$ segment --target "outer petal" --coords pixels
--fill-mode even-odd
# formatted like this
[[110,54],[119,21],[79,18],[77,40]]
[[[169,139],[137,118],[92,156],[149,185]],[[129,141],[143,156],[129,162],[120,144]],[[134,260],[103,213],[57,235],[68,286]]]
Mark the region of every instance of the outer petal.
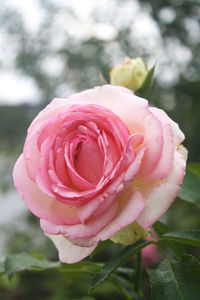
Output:
[[98,218],[89,220],[86,224],[79,224],[71,226],[65,225],[57,225],[53,223],[41,219],[40,222],[41,227],[45,233],[56,235],[61,234],[67,238],[72,239],[74,239],[87,238],[98,234],[100,230],[101,230],[108,224],[112,221],[117,214],[118,207],[117,203],[115,203],[106,211],[107,212]]
[[55,245],[59,253],[59,258],[61,262],[70,264],[79,262],[80,261],[92,253],[95,248],[97,247],[98,243],[94,243],[93,246],[89,247],[83,247],[77,246],[73,244],[62,236],[63,235],[52,235],[46,234],[52,241]]
[[169,123],[164,123],[163,125],[162,123],[163,133],[163,138],[164,142],[160,159],[159,160],[155,167],[150,174],[147,175],[142,177],[142,180],[148,181],[151,180],[156,180],[164,178],[168,173],[172,167],[173,162],[174,158],[174,146],[172,129]]
[[103,241],[108,239],[118,232],[119,231],[130,224],[135,221],[140,214],[141,214],[145,207],[145,203],[143,198],[140,192],[136,190],[131,184],[126,190],[118,199],[118,200],[120,206],[120,210],[117,216],[105,227],[100,231],[97,235],[90,238],[85,238],[73,240],[70,241],[74,244],[88,247],[93,245],[102,240]]
[[[122,87],[107,85],[101,87],[97,87],[93,89],[89,89],[79,93],[74,94],[65,99],[66,98],[54,98],[36,117],[31,124],[28,130],[28,134],[32,134],[32,133],[37,131],[44,123],[44,122],[52,117],[57,115],[67,110],[71,105],[76,104],[97,104],[102,105],[114,111],[112,108],[115,103],[115,99],[117,93],[125,94],[129,94],[133,95],[133,93],[128,89]],[[99,94],[99,91],[105,91],[105,95],[103,94]],[[108,92],[111,94],[109,98]],[[143,100],[147,104],[147,100]]]
[[180,190],[179,184],[181,184],[185,173],[185,167],[186,163],[185,158],[181,155],[179,151],[176,151],[175,154],[173,166],[167,177],[162,180],[159,180],[150,182],[134,181],[134,185],[138,187],[142,193],[145,199],[146,207],[140,216],[138,217],[137,221],[145,230],[149,227],[162,216],[169,207],[174,200],[178,194]]
[[56,224],[76,224],[80,223],[77,213],[77,208],[73,206],[73,208],[68,205],[62,203],[53,198],[48,196],[41,191],[38,187],[28,176],[26,171],[25,162],[22,154],[18,159],[16,163],[13,171],[13,175],[14,183],[18,191],[27,207],[38,217],[55,223]]
[[28,136],[25,143],[23,152],[25,160],[26,160],[26,166],[27,172],[29,176],[32,180],[35,180],[37,172],[40,167],[40,154],[37,145],[38,138],[39,136],[38,132],[34,132],[34,133]]
[[181,143],[182,143],[185,138],[184,134],[183,133],[180,129],[178,124],[171,119],[164,111],[155,107],[151,107],[150,110],[152,113],[165,123],[169,123],[171,125],[173,132],[174,142],[175,146],[176,146]]
[[141,214],[145,207],[146,206],[142,195],[138,190],[134,188],[130,185],[125,191],[119,198],[118,200],[120,205],[121,205],[120,210],[120,212],[117,217],[104,228],[100,233],[98,237],[98,239],[102,240],[103,241],[108,239],[116,233],[128,225],[135,221],[140,214]]

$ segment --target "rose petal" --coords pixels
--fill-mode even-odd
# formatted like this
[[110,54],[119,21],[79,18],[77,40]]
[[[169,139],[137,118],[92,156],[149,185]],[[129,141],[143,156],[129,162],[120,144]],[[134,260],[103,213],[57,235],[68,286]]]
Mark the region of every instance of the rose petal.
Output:
[[164,111],[155,107],[150,107],[150,111],[156,116],[160,119],[158,120],[163,120],[163,123],[167,123],[166,122],[170,124],[172,128],[173,132],[174,142],[175,146],[181,143],[182,143],[185,138],[185,137],[182,131],[180,130],[179,125],[170,118],[169,117]]
[[90,239],[72,241],[75,243],[82,245],[92,246],[94,242],[95,243],[100,241],[104,241],[108,239],[128,225],[135,221],[140,214],[141,214],[145,207],[145,203],[143,198],[140,192],[133,187],[133,185],[130,185],[126,190],[118,199],[118,201],[121,206],[121,207],[120,211],[116,218],[105,227],[98,235],[93,237]]
[[185,173],[185,168],[186,162],[182,155],[176,150],[175,154],[173,166],[167,177],[162,180],[143,182],[142,181],[133,183],[142,193],[145,199],[146,207],[140,216],[138,217],[137,221],[145,230],[149,227],[163,215],[177,196],[180,190],[179,184],[181,184]]
[[32,180],[35,180],[37,172],[40,167],[40,154],[37,145],[39,134],[40,133],[36,132],[28,136],[25,143],[23,152],[25,160],[26,160],[26,166],[27,172],[29,176]]
[[92,253],[96,247],[97,247],[98,243],[94,243],[93,246],[89,247],[80,247],[73,244],[61,235],[52,235],[46,234],[46,236],[50,238],[55,245],[59,253],[59,259],[61,262],[70,264],[79,262],[80,261]]
[[[143,142],[143,136],[135,134],[130,137],[128,141],[127,146],[119,162],[110,177],[114,181],[100,195],[98,195],[85,204],[78,208],[78,214],[81,221],[84,222],[93,214],[100,216],[105,210],[105,209],[109,207],[117,195],[127,184],[129,182],[134,179],[137,174],[141,164],[145,149],[144,147],[140,148],[134,159],[134,152],[132,144],[138,144]],[[106,204],[103,203],[106,202]]]
[[141,214],[145,207],[146,206],[143,197],[141,193],[131,185],[130,185],[119,198],[118,200],[120,204],[120,212],[116,218],[111,222],[99,233],[98,238],[99,239],[103,241],[108,239],[113,235],[128,225],[135,221],[140,214]]
[[13,178],[15,186],[17,189],[27,207],[38,217],[47,220],[56,224],[67,224],[71,225],[80,223],[77,213],[77,208],[64,204],[55,199],[48,196],[42,192],[39,188],[27,175],[25,164],[25,160],[22,154],[18,159],[15,165],[13,172]]
[[134,222],[144,209],[145,207],[145,203],[143,197],[140,192],[133,187],[133,185],[130,185],[125,191],[118,199],[118,202],[120,206],[120,209],[118,215],[102,230],[96,236],[89,238],[85,239],[70,240],[75,244],[84,246],[91,246],[97,242],[101,240],[103,241],[108,239],[125,227]]
[[163,129],[164,145],[163,143],[162,153],[160,158],[158,161],[158,162],[150,174],[143,176],[142,180],[148,181],[149,180],[155,180],[164,178],[167,174],[171,168],[173,163],[174,157],[174,146],[172,130],[170,124],[165,124],[162,124]]
[[89,221],[85,224],[78,224],[73,226],[61,225],[57,225],[53,223],[41,219],[40,222],[41,227],[45,233],[56,235],[61,234],[67,238],[73,239],[86,238],[93,236],[99,233],[99,231],[112,221],[113,219],[116,215],[118,210],[118,206],[115,202],[103,216],[102,214],[99,218],[88,220]]

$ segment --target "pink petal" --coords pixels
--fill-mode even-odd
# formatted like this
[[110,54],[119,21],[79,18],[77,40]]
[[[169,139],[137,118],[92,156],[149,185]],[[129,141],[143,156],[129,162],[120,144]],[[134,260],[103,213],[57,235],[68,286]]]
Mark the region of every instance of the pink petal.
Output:
[[150,112],[147,101],[132,94],[124,93],[117,87],[107,85],[99,87],[89,91],[88,94],[94,102],[103,105],[108,108],[112,110],[115,114],[119,116],[122,121],[126,124],[131,134],[138,133],[144,136],[144,143],[147,149],[146,150],[140,172],[141,175],[146,175],[150,173],[156,165],[161,156],[163,144],[162,126],[160,121]]
[[41,146],[40,161],[40,168],[37,173],[36,178],[36,182],[41,190],[46,194],[50,196],[50,197],[54,197],[54,195],[53,191],[51,187],[51,182],[48,171],[49,169],[49,165],[50,153],[52,145],[55,139],[54,137],[49,137],[44,140]]
[[98,145],[97,140],[92,139],[94,138],[87,137],[87,140],[83,142],[78,153],[76,158],[74,158],[74,167],[77,173],[83,178],[87,181],[93,184],[96,185],[102,176],[103,166],[103,157]]
[[27,207],[38,217],[47,220],[56,224],[76,224],[80,223],[77,213],[77,208],[62,203],[55,199],[48,196],[41,191],[38,187],[27,175],[24,158],[22,154],[18,159],[15,165],[13,172],[13,177],[15,186],[17,189]]
[[165,124],[167,123],[163,124],[162,123],[163,131],[163,138],[164,142],[160,159],[159,160],[155,167],[150,174],[147,175],[142,177],[142,180],[156,180],[164,178],[168,173],[172,166],[174,158],[174,146],[172,130],[170,124]]
[[94,245],[101,240],[103,241],[108,239],[114,235],[116,233],[136,220],[139,215],[141,214],[145,207],[145,203],[141,193],[134,188],[131,184],[126,190],[118,199],[119,205],[120,203],[120,209],[118,215],[105,227],[96,235],[90,238],[82,238],[70,240],[73,244],[85,247],[90,247]]
[[185,138],[185,137],[182,131],[180,130],[179,125],[170,118],[169,117],[163,110],[154,107],[150,107],[150,111],[156,116],[157,116],[159,120],[163,120],[163,123],[169,123],[171,126],[173,131],[174,143],[175,145],[180,144],[182,143]]
[[97,216],[100,216],[105,210],[109,208],[112,203],[115,199],[117,195],[120,191],[119,188],[123,179],[124,175],[125,174],[121,174],[121,176],[118,176],[107,188],[107,189],[102,192],[98,194],[92,199],[78,208],[77,212],[80,219],[82,223],[85,223],[87,219],[89,219],[93,214]]
[[90,247],[80,247],[73,244],[61,235],[52,235],[46,234],[46,236],[50,238],[55,245],[59,253],[59,258],[61,262],[70,264],[79,262],[80,261],[92,253],[96,247],[97,247],[98,243],[94,243],[94,245]]
[[129,137],[126,148],[119,162],[116,166],[111,175],[112,182],[110,182],[108,187],[101,193],[79,208],[78,209],[78,214],[81,221],[85,222],[92,214],[100,216],[106,209],[108,209],[111,204],[115,198],[118,194],[128,183],[134,179],[138,172],[143,158],[145,149],[144,147],[140,148],[134,159],[134,153],[133,144],[138,144],[143,142],[143,138],[140,134],[136,134]]
[[23,152],[26,163],[27,172],[30,178],[35,181],[36,176],[37,172],[40,167],[40,153],[38,149],[37,145],[39,134],[40,133],[36,132],[28,136],[25,143]]
[[63,148],[58,148],[56,153],[54,153],[55,159],[55,171],[57,175],[64,185],[69,186],[70,188],[71,184],[67,170],[64,154],[64,152]]
[[114,203],[105,213],[98,218],[94,218],[90,220],[85,224],[78,224],[73,226],[61,225],[57,225],[42,219],[41,218],[40,222],[41,227],[45,233],[56,235],[61,234],[67,238],[74,239],[87,238],[95,235],[99,233],[99,231],[112,221],[114,217],[115,217],[117,213],[118,207],[117,203]]
[[87,181],[87,179],[82,177],[81,174],[78,173],[74,166],[74,161],[73,157],[70,161],[70,155],[72,150],[70,150],[70,146],[68,142],[68,140],[65,149],[65,163],[68,169],[68,173],[71,180],[71,181],[76,188],[74,188],[83,191],[90,190],[94,190],[95,186],[90,182]]
[[153,114],[150,113],[144,117],[144,120],[140,115],[138,122],[139,126],[144,126],[142,127],[144,128],[140,130],[138,127],[137,133],[142,133],[144,137],[144,145],[146,146],[146,150],[141,168],[140,169],[140,175],[142,176],[150,174],[157,164],[161,156],[164,141],[163,140],[163,132],[161,122],[156,118],[155,118]]
[[145,230],[149,227],[159,219],[166,211],[175,199],[178,194],[180,190],[179,184],[181,184],[185,173],[185,168],[186,162],[182,155],[177,151],[175,151],[175,154],[173,166],[166,178],[162,180],[151,181],[147,182],[138,181],[138,182],[134,181],[134,185],[138,187],[143,195],[146,203],[146,207],[140,216],[138,217],[137,221]]
[[136,156],[134,160],[130,165],[125,172],[124,181],[125,185],[126,184],[134,180],[134,179],[137,175],[139,170],[142,163],[142,162],[146,148],[144,147],[142,147],[137,151]]
[[[133,146],[134,144],[138,146],[143,141],[143,137],[139,134],[135,134],[130,136],[127,142],[126,147],[122,155],[120,160],[116,166],[111,174],[105,178],[103,177],[99,182],[95,189],[91,190],[82,191],[82,192],[68,190],[70,189],[60,184],[57,185],[53,183],[51,184],[52,188],[56,195],[56,197],[59,201],[63,201],[66,203],[75,205],[82,204],[82,205],[88,202],[89,209],[87,210],[83,209],[84,211],[80,217],[83,223],[90,215],[99,205],[99,200],[102,199],[100,203],[102,202],[104,197],[104,193],[111,194],[116,193],[117,189],[116,183],[118,182],[118,187],[121,183],[123,179],[123,176],[120,183],[118,179],[121,175],[132,162],[134,159],[134,150]],[[116,181],[113,186],[112,182],[114,179]],[[104,188],[104,192],[101,192],[102,188]],[[137,172],[139,167],[137,163]],[[100,194],[100,197],[97,195]],[[140,161],[141,164],[141,158]],[[93,201],[92,202],[87,201]],[[67,160],[67,155],[66,158]]]
[[97,241],[100,240],[104,241],[108,239],[116,233],[136,220],[140,214],[141,214],[144,209],[146,205],[145,204],[142,194],[131,185],[122,193],[118,200],[120,204],[120,212],[116,218],[111,222],[99,233]]

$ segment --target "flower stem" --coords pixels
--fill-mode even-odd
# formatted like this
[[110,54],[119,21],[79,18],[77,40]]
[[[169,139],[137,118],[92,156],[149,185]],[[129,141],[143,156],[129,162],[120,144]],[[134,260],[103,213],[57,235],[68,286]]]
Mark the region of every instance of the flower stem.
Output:
[[135,275],[135,290],[138,294],[140,288],[141,272],[141,250],[136,256],[136,260]]

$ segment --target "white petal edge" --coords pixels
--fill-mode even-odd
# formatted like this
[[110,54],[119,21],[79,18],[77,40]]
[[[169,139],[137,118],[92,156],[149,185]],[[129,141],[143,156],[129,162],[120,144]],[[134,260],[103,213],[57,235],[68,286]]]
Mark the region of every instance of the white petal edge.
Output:
[[45,234],[47,237],[51,239],[51,240],[55,245],[58,251],[59,257],[59,259],[61,262],[71,264],[76,263],[82,260],[93,252],[96,247],[97,247],[98,243],[94,243],[93,246],[89,247],[83,247],[77,246],[73,244],[61,235],[55,235]]
[[183,133],[179,127],[179,125],[168,116],[167,113],[160,109],[155,107],[150,107],[150,111],[157,117],[161,120],[162,118],[164,123],[166,122],[170,123],[170,124],[172,128],[174,138],[174,142],[175,146],[180,145],[178,144],[182,143],[185,138],[184,134]]

